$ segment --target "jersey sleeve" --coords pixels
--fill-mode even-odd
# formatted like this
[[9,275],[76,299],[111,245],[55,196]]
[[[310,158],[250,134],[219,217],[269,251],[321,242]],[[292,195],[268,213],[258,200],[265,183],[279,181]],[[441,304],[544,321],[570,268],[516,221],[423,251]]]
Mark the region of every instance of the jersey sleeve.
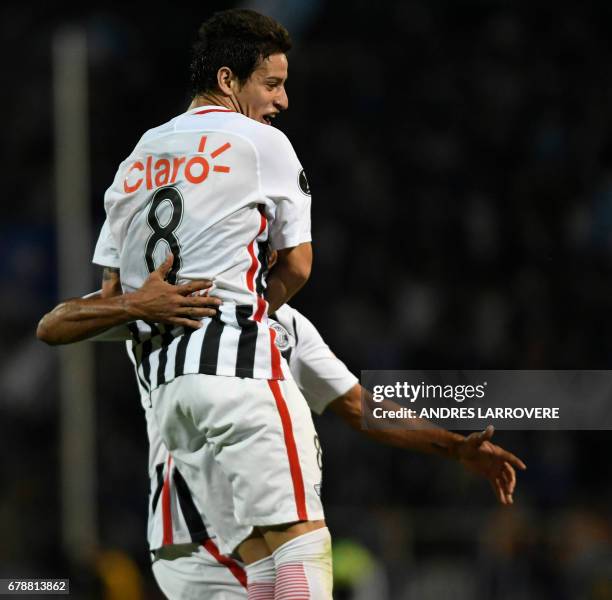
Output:
[[108,220],[105,220],[99,235],[96,245],[92,262],[95,264],[105,267],[119,268],[120,264],[120,257],[109,226]]
[[[119,255],[109,227],[108,220],[106,220],[103,225],[98,239],[96,245],[92,262],[95,264],[106,267],[119,268],[120,264]],[[106,341],[111,342],[122,341],[131,339],[130,331],[126,325],[118,325],[107,330],[91,338],[90,341]],[[84,297],[86,298],[100,292],[98,291]]]
[[291,372],[312,411],[320,415],[330,403],[350,390],[359,380],[346,366],[342,361],[335,356],[312,323],[304,316],[292,308],[292,328],[294,332],[295,344],[289,361]]
[[260,152],[260,173],[262,193],[271,200],[271,207],[268,207],[269,232],[271,245],[276,250],[293,247],[311,241],[311,219],[310,212],[311,202],[310,191],[304,171],[291,144],[284,134],[278,130],[271,128],[266,143],[262,145]]

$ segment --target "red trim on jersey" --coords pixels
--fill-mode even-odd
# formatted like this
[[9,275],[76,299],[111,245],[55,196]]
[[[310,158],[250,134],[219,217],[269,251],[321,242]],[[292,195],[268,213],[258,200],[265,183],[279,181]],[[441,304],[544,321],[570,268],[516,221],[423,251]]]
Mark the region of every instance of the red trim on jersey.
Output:
[[221,554],[218,548],[210,538],[202,542],[202,544],[207,551],[213,556],[217,562],[228,568],[241,585],[242,587],[247,588],[247,578],[245,570],[232,559]]
[[249,245],[247,249],[251,258],[251,265],[247,273],[247,286],[250,291],[255,291],[254,282],[255,274],[260,266],[261,266],[254,252],[254,247],[256,239],[262,234],[265,229],[267,222],[264,214],[260,214],[260,227],[256,236]]
[[167,470],[162,491],[162,499],[161,497],[162,507],[163,533],[163,545],[168,545],[173,544],[173,533],[172,526],[171,507],[170,488],[171,456],[168,456]]
[[276,334],[275,329],[269,328],[270,335],[271,353],[271,359],[272,379],[284,379],[284,375],[281,366],[281,355],[279,350],[275,343]]
[[259,262],[256,257],[254,251],[255,239],[247,247],[248,252],[251,258],[251,265],[247,273],[246,280],[248,289],[252,292],[254,291],[254,277],[256,272],[259,265]]
[[257,309],[253,319],[258,322],[261,322],[263,316],[267,309],[268,304],[264,298],[258,295],[257,302]]
[[194,114],[201,115],[209,113],[218,112],[235,112],[229,109],[207,109],[205,110],[199,111],[192,114]]
[[284,439],[288,457],[296,504],[298,520],[306,521],[308,519],[305,496],[304,483],[291,421],[291,417],[285,401],[278,381],[274,380],[268,380],[269,386],[275,398],[277,409],[279,413],[283,430]]

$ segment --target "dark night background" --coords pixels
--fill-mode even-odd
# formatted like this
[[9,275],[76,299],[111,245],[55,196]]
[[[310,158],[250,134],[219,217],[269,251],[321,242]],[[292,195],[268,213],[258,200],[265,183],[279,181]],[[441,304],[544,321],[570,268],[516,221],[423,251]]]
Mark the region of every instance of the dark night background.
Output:
[[[248,5],[279,18],[294,36],[288,83],[290,110],[275,122],[290,138],[307,172],[313,195],[314,268],[310,282],[292,303],[315,323],[331,347],[357,375],[362,369],[609,369],[612,361],[612,97],[612,5],[606,2],[560,3],[461,0],[345,2],[258,2]],[[187,109],[189,50],[199,24],[213,12],[235,3],[131,3],[120,6],[102,2],[37,4],[25,1],[0,7],[3,134],[1,141],[3,189],[0,245],[4,274],[0,295],[0,440],[0,577],[71,576],[74,598],[160,598],[149,570],[145,534],[147,493],[146,435],[135,383],[127,357],[113,345],[96,346],[99,536],[102,549],[117,551],[140,572],[139,592],[112,592],[98,562],[89,572],[70,565],[60,546],[57,351],[35,340],[36,321],[57,303],[51,45],[54,32],[70,24],[85,27],[89,42],[92,237],[103,222],[103,192],[142,133]],[[497,432],[495,440],[520,456],[530,469],[520,476],[513,510],[499,510],[487,485],[445,461],[376,446],[329,414],[317,420],[325,455],[324,498],[333,535],[346,555],[337,559],[338,566],[364,560],[378,589],[373,597],[364,582],[338,578],[341,597],[392,599],[511,599],[602,600],[612,598],[611,494],[609,432]],[[92,267],[91,278],[82,282],[82,294],[96,289],[102,274]]]

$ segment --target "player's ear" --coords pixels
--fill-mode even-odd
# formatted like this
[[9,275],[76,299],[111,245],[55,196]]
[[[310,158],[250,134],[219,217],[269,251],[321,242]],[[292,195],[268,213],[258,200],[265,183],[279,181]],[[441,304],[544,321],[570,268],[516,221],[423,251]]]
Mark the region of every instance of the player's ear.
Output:
[[230,68],[224,66],[219,69],[217,73],[217,83],[219,88],[224,95],[230,96],[234,94],[236,90],[237,79]]

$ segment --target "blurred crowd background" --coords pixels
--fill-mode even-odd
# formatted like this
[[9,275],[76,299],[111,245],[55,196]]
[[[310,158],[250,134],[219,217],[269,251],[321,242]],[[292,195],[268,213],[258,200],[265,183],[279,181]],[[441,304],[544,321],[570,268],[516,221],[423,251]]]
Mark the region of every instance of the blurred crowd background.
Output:
[[[295,146],[313,189],[314,270],[310,282],[293,303],[316,324],[326,341],[357,375],[361,369],[609,369],[612,361],[612,121],[612,4],[602,1],[560,3],[489,0],[433,0],[328,2],[263,0],[248,5],[280,19],[294,36],[288,87],[290,110],[276,121]],[[150,575],[145,536],[148,486],[144,421],[129,361],[117,346],[96,347],[98,530],[102,549],[116,553],[88,573],[69,564],[60,544],[57,351],[35,341],[36,321],[57,303],[51,45],[54,33],[67,25],[84,26],[89,40],[92,239],[103,221],[103,192],[143,131],[187,109],[189,50],[199,24],[213,12],[236,3],[123,3],[120,7],[94,0],[85,4],[10,2],[0,6],[3,135],[1,139],[3,189],[0,252],[5,271],[0,288],[0,482],[0,577],[71,576],[75,598],[110,598],[108,564],[140,582],[127,598],[161,598]],[[612,598],[610,432],[498,432],[495,440],[521,456],[530,469],[520,476],[513,510],[499,510],[486,483],[469,477],[458,465],[374,445],[329,414],[316,420],[324,450],[324,499],[336,544],[337,598],[368,599],[506,599],[602,600]],[[96,289],[102,274],[92,267],[91,278],[82,281],[82,294]]]

